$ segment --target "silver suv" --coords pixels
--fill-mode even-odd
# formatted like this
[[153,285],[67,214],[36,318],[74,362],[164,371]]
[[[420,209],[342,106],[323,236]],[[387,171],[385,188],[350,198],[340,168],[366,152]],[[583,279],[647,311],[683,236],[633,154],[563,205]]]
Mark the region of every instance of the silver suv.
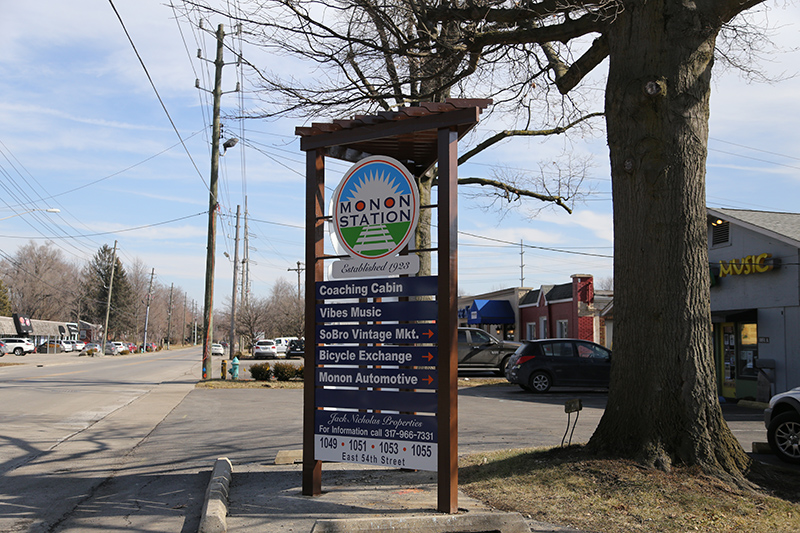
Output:
[[13,353],[18,356],[24,355],[35,351],[36,347],[30,339],[26,338],[2,338],[0,341],[5,344],[7,353]]
[[477,370],[488,369],[493,370],[499,375],[504,375],[506,366],[511,356],[522,343],[511,341],[500,341],[480,328],[458,328],[458,370]]
[[771,398],[769,406],[764,412],[764,418],[769,444],[774,454],[783,461],[795,464],[800,464],[800,386],[793,389],[776,395]]

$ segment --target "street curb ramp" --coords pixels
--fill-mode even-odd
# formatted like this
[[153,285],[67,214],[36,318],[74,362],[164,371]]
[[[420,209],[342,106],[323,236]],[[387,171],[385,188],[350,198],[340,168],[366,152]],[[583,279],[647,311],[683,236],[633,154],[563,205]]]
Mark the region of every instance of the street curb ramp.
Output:
[[228,458],[223,457],[216,460],[211,474],[211,479],[206,491],[200,525],[198,531],[200,533],[225,533],[227,529],[228,500],[232,471],[232,464]]
[[530,529],[521,515],[517,513],[469,513],[457,515],[352,519],[317,520],[311,533],[349,533],[373,531],[391,531],[405,533],[444,533],[451,532],[466,533],[470,532],[475,533],[530,533]]

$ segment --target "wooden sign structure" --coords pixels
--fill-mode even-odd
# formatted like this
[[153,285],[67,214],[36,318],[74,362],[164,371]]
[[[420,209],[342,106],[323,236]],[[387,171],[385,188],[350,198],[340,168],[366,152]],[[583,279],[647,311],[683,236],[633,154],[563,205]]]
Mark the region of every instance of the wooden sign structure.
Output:
[[[319,398],[333,396],[336,390],[315,388],[326,380],[345,380],[362,373],[372,379],[391,379],[379,370],[325,372],[321,379],[317,372],[320,326],[325,317],[346,312],[335,304],[320,307],[316,304],[326,298],[316,292],[317,283],[324,281],[325,260],[341,259],[341,256],[326,255],[324,245],[324,223],[331,218],[325,211],[325,157],[355,162],[374,156],[387,156],[400,162],[415,176],[421,176],[438,162],[438,199],[437,208],[438,248],[430,250],[408,250],[428,253],[437,252],[438,280],[435,326],[426,332],[420,323],[406,329],[423,343],[427,340],[438,344],[435,396],[418,394],[420,410],[429,409],[425,400],[435,398],[437,442],[435,468],[438,475],[438,511],[452,514],[458,511],[457,430],[457,174],[457,142],[478,123],[480,114],[492,101],[485,99],[452,99],[441,103],[425,103],[392,111],[296,128],[296,134],[301,137],[301,148],[306,154],[306,299],[305,303],[306,347],[304,367],[303,450],[303,495],[321,495],[321,461],[315,456],[315,418],[320,412],[316,406]],[[322,330],[325,335],[365,334],[352,325]],[[403,373],[403,378],[430,385],[431,375],[410,370]],[[354,351],[339,347],[324,347],[325,355],[332,358],[348,357]],[[415,357],[426,357],[422,346],[408,348],[403,352]],[[401,405],[387,405],[381,409],[408,411]],[[360,391],[344,391],[355,397]],[[357,307],[350,312],[361,313]]]

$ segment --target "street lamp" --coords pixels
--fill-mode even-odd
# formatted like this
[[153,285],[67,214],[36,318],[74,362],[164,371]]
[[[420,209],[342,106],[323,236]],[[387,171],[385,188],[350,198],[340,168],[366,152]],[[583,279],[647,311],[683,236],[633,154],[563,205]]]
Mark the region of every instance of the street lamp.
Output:
[[0,221],[30,213],[39,211],[43,212],[52,213],[60,213],[60,209],[56,208],[48,208],[44,209],[40,208],[35,208],[29,210],[11,215],[6,217],[0,218]]

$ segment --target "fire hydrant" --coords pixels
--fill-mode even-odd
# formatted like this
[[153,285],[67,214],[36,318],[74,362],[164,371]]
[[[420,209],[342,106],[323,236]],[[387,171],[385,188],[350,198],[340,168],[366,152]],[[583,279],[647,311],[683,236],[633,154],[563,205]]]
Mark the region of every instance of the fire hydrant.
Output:
[[240,364],[238,358],[239,357],[234,357],[232,361],[231,362],[231,368],[229,372],[234,380],[238,380],[239,374],[239,368]]
[[227,370],[227,361],[223,359],[221,363],[221,376],[222,380],[226,380]]

